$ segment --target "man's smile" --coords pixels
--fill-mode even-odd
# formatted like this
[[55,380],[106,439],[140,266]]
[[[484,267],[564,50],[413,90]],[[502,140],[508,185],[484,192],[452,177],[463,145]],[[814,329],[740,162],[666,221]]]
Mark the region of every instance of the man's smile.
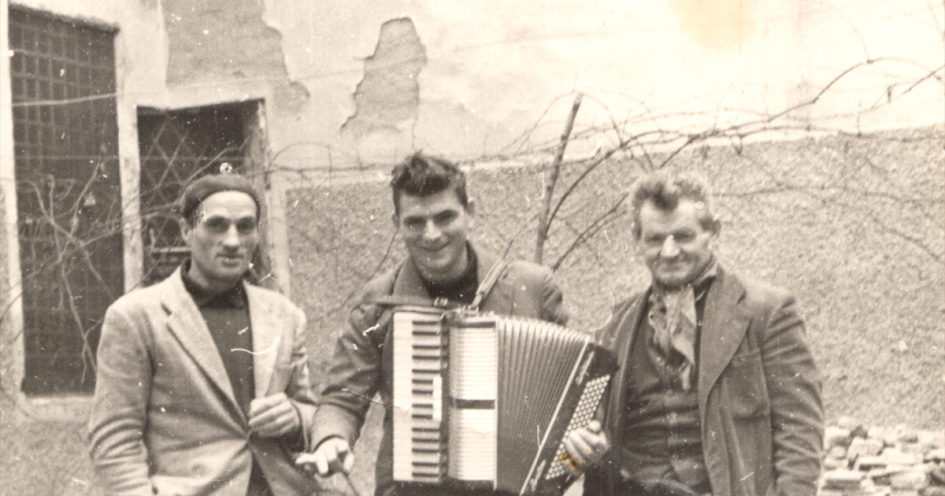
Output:
[[235,265],[240,263],[244,258],[241,254],[221,254],[217,256],[219,257],[225,265]]

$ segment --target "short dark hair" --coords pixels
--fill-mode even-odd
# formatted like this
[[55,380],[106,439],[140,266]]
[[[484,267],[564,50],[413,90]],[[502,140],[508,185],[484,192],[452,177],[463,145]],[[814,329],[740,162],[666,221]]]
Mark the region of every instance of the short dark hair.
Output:
[[686,199],[703,204],[702,213],[699,220],[704,229],[714,231],[718,228],[718,219],[712,212],[712,194],[708,181],[702,176],[696,173],[686,172],[672,174],[657,170],[638,179],[631,188],[629,197],[633,218],[632,232],[635,239],[639,239],[641,234],[640,217],[640,212],[644,203],[651,200],[656,208],[669,212],[675,209],[681,199]]
[[250,181],[244,177],[237,174],[213,174],[203,176],[191,182],[184,190],[178,203],[178,213],[190,226],[194,225],[199,205],[208,197],[215,193],[225,191],[236,191],[245,193],[251,196],[256,205],[256,214],[258,219],[260,212],[261,199],[257,191]]
[[430,196],[452,188],[455,192],[464,209],[468,209],[469,200],[466,190],[466,182],[465,175],[456,164],[441,158],[425,155],[421,152],[416,152],[393,167],[390,181],[395,212],[399,216],[399,200],[402,194],[421,197]]

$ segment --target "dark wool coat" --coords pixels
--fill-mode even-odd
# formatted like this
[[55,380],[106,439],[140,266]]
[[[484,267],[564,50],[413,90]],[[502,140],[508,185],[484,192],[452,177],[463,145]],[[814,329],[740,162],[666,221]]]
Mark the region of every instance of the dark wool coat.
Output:
[[[823,429],[820,376],[804,339],[804,324],[797,311],[794,298],[783,291],[758,282],[743,280],[721,268],[707,295],[699,344],[697,388],[703,453],[714,496],[815,496],[820,469]],[[613,447],[597,467],[586,474],[584,495],[624,495],[619,488],[620,476],[621,411],[627,402],[624,386],[627,367],[622,367],[612,384],[605,415],[605,427]],[[644,326],[649,289],[616,306],[612,320],[598,331],[598,339],[617,354],[620,364],[625,365],[632,341]]]

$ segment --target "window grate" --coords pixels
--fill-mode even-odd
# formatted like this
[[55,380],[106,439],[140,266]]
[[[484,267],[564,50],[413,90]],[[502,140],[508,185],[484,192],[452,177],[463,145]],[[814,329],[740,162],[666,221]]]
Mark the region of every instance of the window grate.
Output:
[[123,290],[121,215],[115,88],[114,33],[32,10],[10,8],[11,84],[13,107],[15,166],[24,316],[25,371],[23,390],[29,394],[88,392],[94,387],[94,354],[105,309]]

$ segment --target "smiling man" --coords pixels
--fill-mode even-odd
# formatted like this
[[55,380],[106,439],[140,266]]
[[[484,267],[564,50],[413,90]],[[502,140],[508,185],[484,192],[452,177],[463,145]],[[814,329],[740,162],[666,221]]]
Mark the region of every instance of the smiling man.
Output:
[[180,202],[181,234],[190,250],[190,258],[168,278],[153,286],[130,292],[107,309],[98,350],[96,385],[90,423],[90,454],[105,495],[193,494],[238,496],[309,495],[315,489],[311,477],[297,470],[289,453],[307,450],[314,406],[304,342],[305,314],[283,296],[245,281],[258,245],[259,196],[247,180],[234,174],[199,178],[185,189]]
[[604,424],[613,448],[587,475],[584,495],[621,495],[812,496],[816,494],[823,431],[820,377],[804,339],[805,329],[792,296],[782,290],[731,273],[718,262],[714,253],[721,226],[713,212],[709,185],[698,176],[656,173],[640,178],[629,195],[633,214],[632,234],[653,281],[648,289],[616,306],[612,320],[599,331],[599,340],[616,353],[621,367],[610,390]]
[[483,282],[496,277],[491,288],[483,288],[482,311],[536,318],[561,324],[566,323],[567,317],[562,308],[562,294],[547,268],[521,261],[503,263],[487,251],[477,250],[468,238],[473,222],[474,205],[467,195],[464,173],[451,162],[417,153],[394,167],[391,181],[394,211],[392,219],[406,246],[408,257],[390,271],[367,283],[350,315],[350,328],[340,337],[315,419],[314,453],[303,458],[323,476],[339,471],[349,472],[353,463],[351,448],[358,436],[372,398],[378,392],[386,408],[383,438],[375,467],[377,495],[468,494],[492,494],[488,491],[469,488],[424,488],[393,482],[392,477],[392,421],[391,402],[392,358],[391,305],[397,302],[432,305],[434,301],[467,304],[471,303]]

